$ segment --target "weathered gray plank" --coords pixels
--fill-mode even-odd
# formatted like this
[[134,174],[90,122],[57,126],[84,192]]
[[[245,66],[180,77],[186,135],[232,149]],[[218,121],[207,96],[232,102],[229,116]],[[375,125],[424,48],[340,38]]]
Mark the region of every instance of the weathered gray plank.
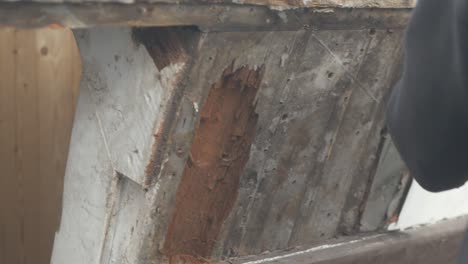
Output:
[[[320,175],[317,181],[309,182],[305,196],[313,198],[315,202],[311,207],[303,207],[296,226],[296,232],[291,239],[291,246],[320,239],[320,236],[327,237],[335,235],[340,220],[329,216],[328,220],[323,218],[323,214],[340,214],[345,226],[359,217],[359,204],[362,200],[366,189],[371,165],[375,160],[375,155],[379,143],[383,117],[383,95],[388,88],[392,86],[395,78],[395,64],[401,56],[400,45],[402,35],[383,31],[373,34],[367,48],[365,56],[353,81],[354,88],[350,91],[347,107],[340,119],[340,125],[334,130],[328,158],[319,170],[313,172]],[[324,40],[324,45],[328,45]]]
[[342,213],[342,219],[340,225],[340,232],[355,232],[358,228],[357,220],[361,217],[364,204],[367,199],[378,163],[378,159],[384,139],[382,134],[384,125],[384,114],[385,100],[390,90],[399,78],[403,58],[402,53],[403,31],[377,31],[369,49],[369,53],[365,58],[359,73],[356,78],[357,82],[362,86],[367,88],[368,93],[372,94],[381,103],[373,105],[370,109],[364,105],[358,106],[355,110],[355,118],[361,123],[357,126],[364,126],[364,131],[358,127],[354,129],[354,133],[366,133],[366,128],[370,130],[365,138],[360,141],[362,155],[359,159],[355,160],[358,164],[354,166],[355,170],[351,172],[352,178],[351,188],[352,192],[348,193],[345,206]]
[[355,8],[351,9],[345,8],[325,9],[321,8],[281,9],[273,9],[263,6],[258,6],[223,4],[199,5],[182,4],[142,3],[127,5],[109,3],[96,5],[88,4],[42,4],[29,2],[13,3],[0,2],[0,24],[5,25],[10,25],[22,27],[40,27],[52,24],[54,27],[63,26],[73,28],[82,28],[105,25],[142,27],[147,26],[196,26],[204,31],[258,31],[299,30],[304,28],[317,29],[351,29],[374,28],[404,28],[410,13],[410,8]]
[[396,220],[397,215],[401,209],[401,205],[406,195],[410,181],[406,168],[397,151],[393,145],[389,137],[387,137],[384,144],[372,183],[372,185],[365,203],[360,221],[360,230],[366,232],[381,229],[388,224]]
[[[286,80],[284,93],[274,98],[259,98],[258,111],[260,115],[262,126],[270,129],[258,130],[257,139],[265,141],[254,144],[255,146],[272,145],[270,149],[263,153],[263,159],[252,164],[245,169],[258,172],[258,183],[252,194],[254,199],[247,206],[245,214],[246,220],[239,226],[244,226],[242,242],[237,247],[240,254],[256,252],[278,248],[287,248],[299,209],[304,202],[302,195],[309,178],[315,176],[309,174],[326,154],[324,138],[336,128],[337,123],[329,121],[342,111],[336,111],[336,107],[341,108],[340,98],[346,93],[346,88],[351,85],[351,80],[341,65],[317,40],[314,34],[307,32],[304,39],[296,40],[299,46],[304,48],[301,53],[293,49],[285,71],[290,73]],[[362,46],[361,42],[366,42],[366,32],[357,32],[356,46]],[[277,104],[278,99],[283,100],[283,104],[279,110],[270,117],[268,113],[272,112],[271,105]],[[278,83],[277,74],[283,69],[272,68],[271,83]],[[364,52],[354,52],[352,60],[358,60]],[[344,46],[342,50],[338,51],[341,56],[349,50]],[[265,81],[269,80],[267,75]],[[228,237],[226,243],[230,242]],[[275,89],[273,85],[270,89]]]
[[[268,63],[264,82],[269,84],[264,87],[258,100],[257,111],[260,117],[256,140],[252,146],[251,160],[247,165],[240,191],[238,208],[234,209],[228,233],[219,239],[224,242],[223,255],[251,254],[329,238],[337,234],[337,228],[341,221],[341,212],[349,198],[367,186],[369,165],[361,166],[361,160],[367,161],[377,151],[382,123],[382,93],[379,89],[391,86],[394,70],[380,67],[367,56],[380,53],[382,62],[392,56],[398,59],[401,33],[395,35],[385,31],[375,33],[366,31],[336,31],[311,34],[303,32],[297,40],[299,48],[292,49],[287,66],[283,69]],[[382,78],[375,84],[369,85],[363,77],[359,80],[359,76]],[[354,211],[363,199],[362,195],[355,198],[352,207]],[[267,95],[269,89],[274,90],[282,89],[284,93]],[[370,67],[373,72],[360,72],[363,67]],[[355,222],[359,215],[355,214],[351,217]],[[291,73],[285,76],[281,75],[283,71]],[[344,102],[350,102],[348,109]],[[278,57],[285,56],[281,52]],[[268,75],[269,70],[274,74]]]
[[[402,8],[413,7],[417,1],[413,0],[311,0],[307,1],[295,0],[246,0],[242,1],[228,0],[180,0],[176,2],[169,0],[150,0],[146,2],[154,3],[175,4],[183,3],[186,4],[221,4],[249,5],[268,6],[274,8],[284,8],[317,7],[354,7],[395,8]],[[135,3],[135,0],[33,0],[34,2],[51,3],[109,3],[113,2],[118,3]],[[25,0],[7,0],[10,2],[21,2]]]
[[317,246],[309,248],[303,247],[287,252],[270,253],[265,255],[242,259],[231,259],[229,263],[242,264],[257,264],[261,263],[268,264],[348,264],[352,263],[367,264],[372,264],[376,263],[383,264],[436,264],[443,263],[454,264],[459,256],[461,243],[465,230],[467,218],[463,218],[448,220],[440,223],[405,231],[341,239]]

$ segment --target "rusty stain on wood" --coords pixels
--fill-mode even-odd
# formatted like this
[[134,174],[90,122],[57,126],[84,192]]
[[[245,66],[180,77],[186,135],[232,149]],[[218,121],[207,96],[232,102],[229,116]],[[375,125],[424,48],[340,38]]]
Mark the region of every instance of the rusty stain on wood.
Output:
[[166,237],[163,252],[173,264],[189,256],[192,262],[197,259],[209,258],[215,245],[217,237],[224,221],[229,214],[236,200],[240,178],[246,163],[249,158],[250,147],[254,138],[258,116],[255,112],[255,98],[260,85],[263,74],[263,67],[256,69],[241,67],[235,71],[232,65],[223,72],[221,79],[212,86],[200,114],[200,123],[195,133],[188,160],[176,196],[176,202]]

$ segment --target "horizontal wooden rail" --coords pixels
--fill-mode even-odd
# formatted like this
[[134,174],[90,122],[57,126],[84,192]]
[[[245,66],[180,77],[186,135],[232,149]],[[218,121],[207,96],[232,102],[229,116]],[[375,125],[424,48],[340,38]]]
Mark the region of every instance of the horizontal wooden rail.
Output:
[[23,27],[40,27],[44,26],[78,28],[84,28],[98,26],[196,26],[203,31],[276,31],[310,29],[318,30],[329,29],[345,29],[384,28],[392,29],[405,27],[411,10],[411,5],[381,5],[376,8],[371,5],[356,5],[360,8],[347,8],[353,5],[341,5],[303,6],[299,8],[280,8],[274,6],[258,5],[244,5],[220,3],[216,4],[193,4],[184,3],[178,4],[154,3],[150,4],[93,3],[79,4],[63,3],[59,4],[30,2],[0,3],[0,24]]
[[265,255],[262,257],[255,257],[251,259],[243,259],[233,260],[225,263],[246,264],[336,264],[361,263],[364,264],[370,263],[389,264],[434,264],[444,263],[451,264],[456,262],[468,219],[466,216],[458,219],[448,220],[440,223],[405,231],[397,232],[393,232],[363,237],[355,237],[316,247],[287,252]]

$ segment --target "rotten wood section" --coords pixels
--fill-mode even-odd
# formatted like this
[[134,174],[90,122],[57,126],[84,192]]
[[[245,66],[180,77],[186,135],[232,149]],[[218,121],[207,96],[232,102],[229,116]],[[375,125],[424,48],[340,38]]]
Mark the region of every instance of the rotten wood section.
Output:
[[[61,26],[72,28],[84,28],[98,26],[165,26],[195,26],[204,31],[272,31],[310,29],[320,30],[335,29],[357,29],[370,28],[385,29],[389,28],[396,29],[404,28],[409,17],[412,5],[403,0],[399,5],[391,6],[382,5],[378,8],[367,7],[359,5],[360,8],[318,7],[309,7],[294,9],[273,9],[266,6],[240,5],[223,2],[208,4],[192,4],[188,1],[180,4],[150,3],[139,3],[127,5],[109,3],[91,4],[45,4],[30,2],[8,3],[0,1],[0,24],[22,27],[40,27],[52,24],[54,27]],[[351,2],[346,5],[353,6]]]
[[466,225],[468,218],[463,216],[462,218],[447,220],[442,222],[406,231],[378,234],[372,234],[365,236],[352,237],[330,241],[314,247],[302,247],[284,252],[270,253],[255,257],[240,259],[232,259],[221,264],[308,264],[344,264],[355,263],[368,264],[372,263],[387,264],[438,264],[442,263],[455,264],[461,253],[460,249],[465,232]]
[[234,71],[232,65],[223,72],[220,80],[213,85],[200,113],[200,123],[195,132],[188,160],[180,183],[177,191],[175,204],[165,240],[164,251],[172,263],[179,263],[180,259],[191,257],[200,258],[210,258],[219,233],[224,222],[229,215],[236,199],[240,180],[246,163],[249,158],[250,149],[255,133],[258,116],[254,111],[255,107],[254,101],[262,79],[263,68],[253,69],[242,67]]

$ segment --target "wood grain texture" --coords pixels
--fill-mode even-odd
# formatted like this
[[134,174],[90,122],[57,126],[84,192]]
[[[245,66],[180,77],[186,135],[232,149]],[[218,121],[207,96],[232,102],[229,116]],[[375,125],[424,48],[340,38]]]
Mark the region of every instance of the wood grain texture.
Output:
[[1,28],[0,33],[0,118],[0,191],[1,195],[0,206],[1,215],[0,222],[0,262],[16,264],[49,263],[54,237],[59,225],[61,212],[63,177],[66,165],[68,149],[80,79],[81,65],[79,54],[72,32],[64,29],[56,30],[48,29],[26,30],[18,30],[11,28]]
[[[249,35],[247,40],[235,42],[245,44],[244,49],[252,51],[237,54],[236,61],[243,64],[243,54],[256,54],[260,57],[257,63],[249,61],[248,65],[258,65],[261,59],[265,60],[266,71],[258,98],[256,111],[259,115],[257,133],[251,151],[250,157],[241,180],[237,204],[232,211],[231,217],[225,224],[225,234],[217,238],[223,249],[218,253],[225,256],[253,254],[322,241],[342,234],[344,230],[352,232],[359,215],[359,208],[369,181],[370,168],[374,162],[379,143],[385,94],[396,79],[401,49],[402,32],[375,30],[337,31],[281,33],[285,35]],[[219,40],[214,35],[209,42],[213,51]],[[239,44],[228,47],[233,55]],[[223,34],[223,39],[228,39],[234,35]]]
[[467,217],[461,217],[461,218],[446,220],[439,223],[396,232],[375,234],[368,234],[332,240],[320,245],[315,245],[303,246],[294,250],[270,253],[265,255],[242,258],[219,262],[221,264],[257,264],[259,263],[268,264],[349,264],[353,263],[406,264],[432,264],[447,263],[454,264],[460,253],[460,245],[464,236],[466,227]]
[[[192,139],[185,136],[188,130],[196,128],[184,126],[196,113],[186,110],[195,105],[201,106],[213,85],[223,75],[222,70],[234,62],[234,69],[264,67],[264,73],[256,99],[255,111],[258,115],[255,137],[251,146],[249,158],[238,183],[236,200],[217,237],[211,260],[218,260],[224,257],[242,256],[322,242],[346,232],[355,232],[359,223],[360,211],[372,179],[372,168],[376,164],[383,123],[383,109],[386,94],[397,78],[402,55],[401,44],[404,30],[373,29],[369,30],[311,30],[268,32],[231,32],[203,33],[196,53],[183,81],[184,97],[179,105],[177,125],[168,139],[172,150],[158,180],[159,195],[155,199],[154,207],[160,210],[152,215],[155,220],[154,237],[144,245],[153,245],[152,250],[143,250],[145,258],[149,252],[162,252],[168,224],[164,218],[173,214],[177,203],[175,188],[184,174],[185,160],[176,155],[178,149]],[[203,237],[194,235],[193,241]]]

